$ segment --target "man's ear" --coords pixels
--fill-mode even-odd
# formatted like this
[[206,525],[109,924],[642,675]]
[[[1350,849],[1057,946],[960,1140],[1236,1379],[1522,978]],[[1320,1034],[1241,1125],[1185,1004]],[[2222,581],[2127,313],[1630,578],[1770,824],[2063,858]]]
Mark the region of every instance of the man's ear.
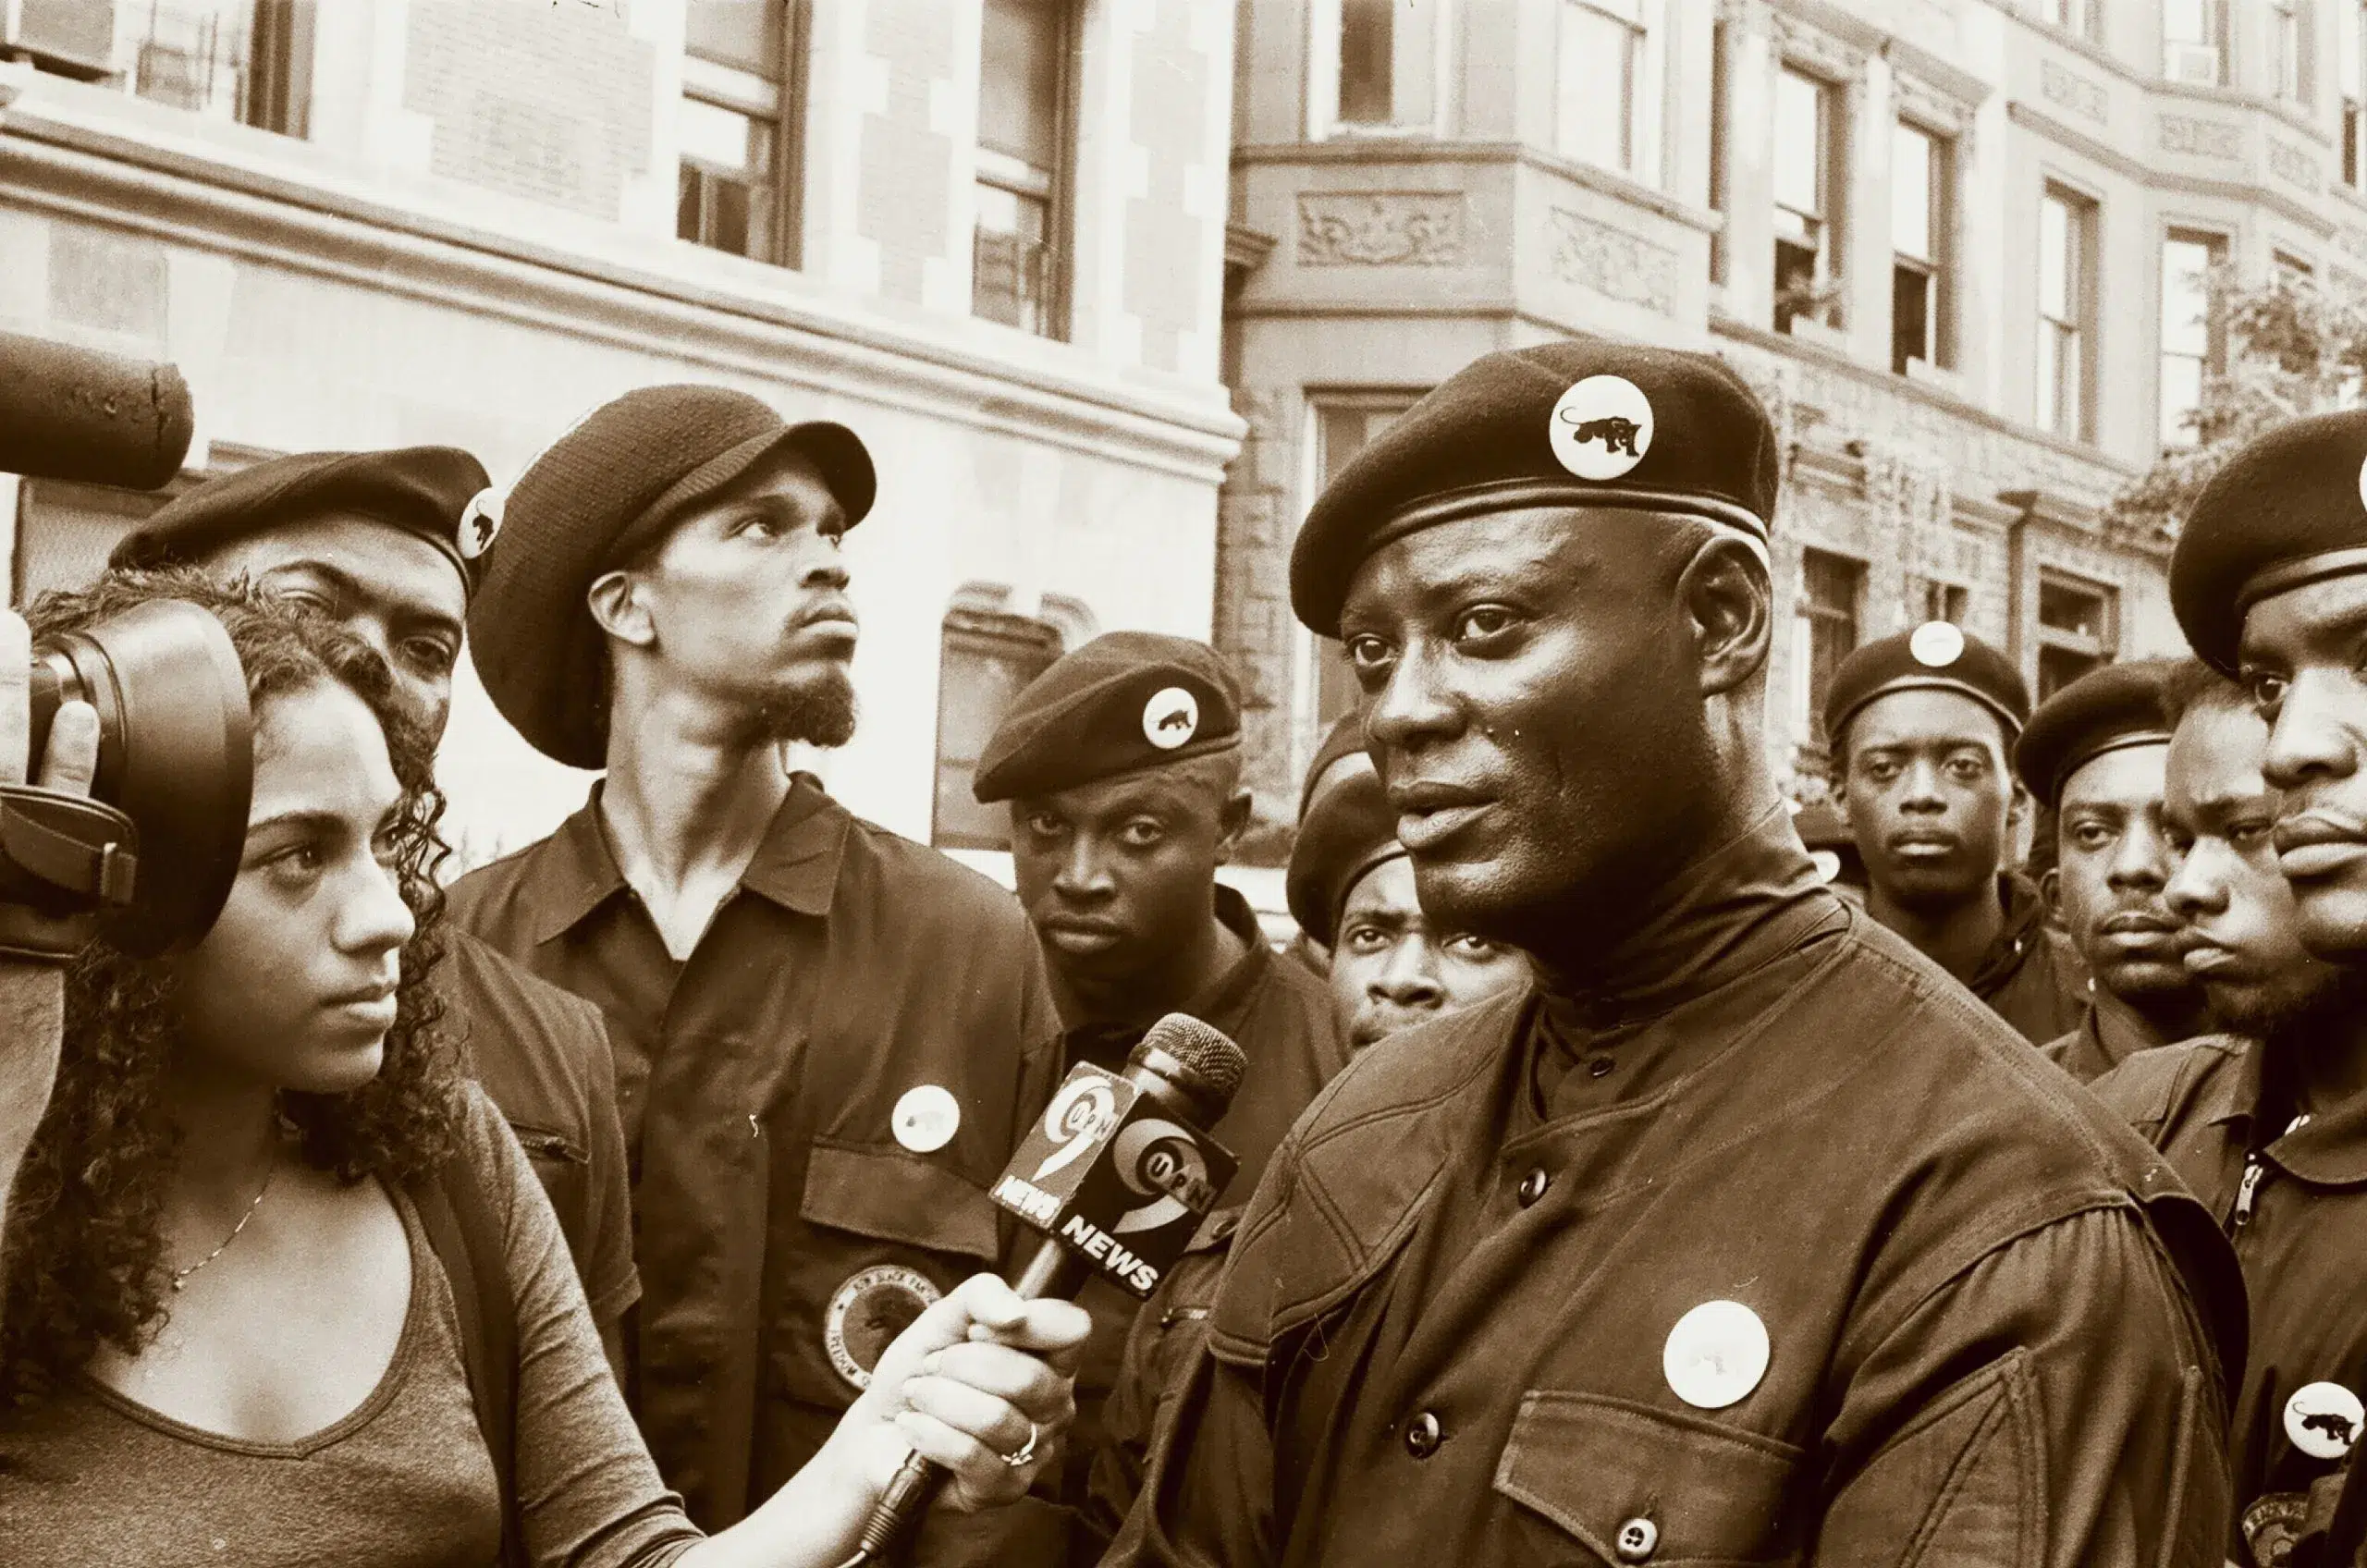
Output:
[[2051,866],[2038,877],[2037,885],[2045,907],[2049,923],[2058,926],[2064,925],[2066,916],[2060,901],[2060,869]]
[[1252,795],[1247,790],[1239,790],[1227,799],[1220,812],[1220,835],[1217,847],[1219,864],[1228,863],[1239,839],[1252,821],[1254,802]]
[[1693,626],[1700,664],[1702,693],[1721,696],[1734,692],[1765,668],[1772,642],[1772,592],[1766,566],[1747,543],[1730,534],[1719,533],[1703,543],[1680,574],[1676,591]]
[[606,636],[640,647],[647,647],[656,641],[654,624],[636,593],[634,580],[627,570],[618,570],[602,574],[586,592],[586,604],[595,620]]

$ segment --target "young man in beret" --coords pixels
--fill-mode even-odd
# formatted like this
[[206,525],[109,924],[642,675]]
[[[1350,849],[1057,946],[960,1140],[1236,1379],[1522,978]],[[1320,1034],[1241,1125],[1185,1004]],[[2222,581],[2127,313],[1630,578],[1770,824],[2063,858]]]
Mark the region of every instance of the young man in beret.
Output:
[[2362,1373],[2367,1373],[2367,1314],[2360,1311],[2353,1262],[2367,1245],[2367,975],[2309,954],[2271,837],[2280,799],[2262,776],[2269,732],[2240,687],[2195,661],[2168,676],[2163,695],[2175,735],[2168,747],[2165,813],[2179,861],[2166,888],[2168,903],[2186,923],[2183,955],[2229,1033],[2146,1050],[2094,1082],[2092,1090],[2162,1150],[2229,1233],[2245,1274],[2250,1304],[2249,1358],[2229,1435],[2237,1528],[2228,1554],[2240,1563],[2284,1565],[2309,1513],[2310,1489],[2339,1472],[2343,1452],[2359,1434]]
[[[1363,714],[1359,708],[1339,717],[1327,732],[1310,763],[1303,782],[1296,820],[1302,831],[1314,802],[1337,779],[1356,771],[1370,769],[1369,758],[1364,753]],[[1330,953],[1301,924],[1285,950],[1287,955],[1314,974],[1328,980],[1331,971]]]
[[[1240,783],[1239,700],[1233,678],[1213,648],[1184,638],[1117,631],[1067,654],[1019,692],[983,752],[973,789],[981,803],[1009,802],[1014,876],[1020,900],[1042,943],[1064,1033],[1062,1072],[1081,1060],[1118,1072],[1151,1023],[1171,1011],[1190,1013],[1238,1042],[1249,1062],[1242,1085],[1213,1133],[1241,1162],[1224,1201],[1245,1201],[1291,1123],[1349,1055],[1321,982],[1268,949],[1247,900],[1215,876],[1249,816],[1250,798]],[[1097,1321],[1078,1378],[1072,1485],[1079,1488],[1101,1442],[1100,1406],[1113,1382],[1137,1299],[1098,1280],[1080,1297]]]
[[2164,897],[2176,863],[2164,817],[2164,783],[2170,737],[2162,708],[2163,684],[2173,662],[2154,659],[2103,667],[2067,684],[2038,707],[2015,748],[2018,778],[2056,835],[2054,862],[2040,884],[2089,975],[2087,1006],[2079,1027],[2042,1047],[2045,1054],[2082,1082],[2092,1081],[2138,1051],[2201,1034],[2207,1023],[2201,991],[2180,960],[2180,921]]
[[[263,586],[338,620],[380,653],[418,721],[439,740],[448,717],[452,680],[488,521],[475,502],[486,490],[486,473],[470,453],[442,447],[352,453],[321,452],[281,457],[200,484],[168,503],[115,547],[110,567],[191,566],[251,577]],[[633,1263],[629,1181],[609,1048],[597,1009],[533,975],[467,932],[448,925],[442,965],[447,1021],[470,1068],[511,1123],[550,1194],[612,1359],[621,1371],[621,1322],[639,1292]]]
[[[2361,649],[2367,644],[2367,412],[2345,411],[2295,421],[2256,438],[2228,459],[2191,507],[2170,562],[2171,604],[2195,654],[2240,686],[2269,731],[2258,771],[2275,802],[2267,827],[2278,870],[2291,889],[2300,942],[2312,954],[2351,971],[2367,969],[2367,680],[2362,680]],[[2263,1076],[2237,1078],[2251,1115],[2217,1134],[2245,1156],[2236,1192],[2251,1187],[2245,1229],[2263,1228],[2255,1247],[2268,1246],[2263,1206],[2289,1182],[2286,1202],[2302,1202],[2307,1184],[2367,1186],[2367,1053],[2358,1042],[2357,1006],[2287,1060],[2285,1082],[2266,1073],[2275,1053],[2247,1054]],[[2330,1457],[2358,1438],[2359,1359],[2297,1358],[2295,1377],[2325,1378],[2353,1397],[2338,1400],[2323,1390],[2260,1414],[2306,1451],[2316,1440]],[[2348,1486],[2331,1477],[2312,1483],[2294,1560],[2350,1564],[2367,1537],[2367,1477],[2347,1461]],[[2356,1289],[2334,1258],[2352,1256],[2348,1241],[2294,1256],[2302,1268],[2276,1287],[2302,1314],[2312,1310],[2310,1276],[2337,1268],[2340,1306],[2323,1308],[2322,1333],[2356,1332]],[[2282,1317],[2285,1301],[2257,1302],[2255,1313]]]
[[1834,799],[1849,819],[1869,880],[1869,913],[1964,985],[2035,1045],[2054,1040],[2077,1026],[2084,1010],[2084,979],[2067,937],[2049,925],[2039,889],[2006,864],[2020,802],[2008,759],[2031,706],[2021,677],[2001,652],[1947,622],[1934,621],[1854,650],[1834,672],[1823,717],[1835,758]]
[[[607,770],[591,799],[549,839],[464,877],[451,891],[455,917],[546,978],[595,1001],[608,1019],[634,1182],[642,1283],[629,1396],[662,1472],[703,1526],[726,1526],[765,1500],[817,1449],[896,1330],[966,1274],[1003,1264],[1022,1243],[985,1196],[1026,1120],[1045,1104],[1058,1068],[1058,1030],[1033,935],[1007,894],[943,856],[857,819],[781,757],[785,741],[843,744],[855,720],[849,667],[857,631],[840,539],[871,509],[875,472],[861,440],[836,423],[789,424],[757,398],[716,387],[659,386],[632,392],[596,410],[537,459],[510,489],[470,620],[472,653],[490,697],[532,744],[564,764]],[[1057,1510],[1025,1505],[969,1522],[932,1518],[921,1538],[924,1562],[988,1551],[1010,1562],[1042,1561],[1065,1531]]]
[[1780,473],[1774,429],[1744,383],[1711,357],[1577,338],[1483,358],[1437,388],[1349,463],[1311,509],[1292,557],[1293,605],[1311,630],[1343,637],[1370,701],[1366,732],[1429,917],[1524,949],[1537,979],[1515,995],[1397,1034],[1357,1056],[1292,1132],[1244,1217],[1193,1374],[1113,1556],[1121,1563],[1894,1561],[1911,1543],[1919,1560],[2053,1564],[2206,1561],[2226,1527],[2218,1340],[2242,1320],[2226,1243],[2152,1152],[1905,944],[1824,888],[1795,835],[1765,761],[1762,711],[1775,603],[1764,553]]

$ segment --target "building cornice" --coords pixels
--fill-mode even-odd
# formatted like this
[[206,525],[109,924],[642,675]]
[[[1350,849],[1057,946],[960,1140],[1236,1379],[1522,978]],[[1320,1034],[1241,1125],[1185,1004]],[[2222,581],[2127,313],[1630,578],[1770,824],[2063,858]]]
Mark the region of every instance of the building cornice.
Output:
[[1693,205],[1622,176],[1523,143],[1409,139],[1386,141],[1343,139],[1320,141],[1251,144],[1234,148],[1233,167],[1348,165],[1366,166],[1401,166],[1429,165],[1526,167],[1556,176],[1704,233],[1714,234],[1725,227],[1723,218],[1713,211]]
[[2152,167],[2074,129],[2018,100],[2006,104],[2010,121],[2123,177],[2156,190],[2205,197],[2267,208],[2322,239],[2333,238],[2336,224],[2294,198],[2266,185],[2205,178]]
[[517,229],[497,228],[321,177],[316,148],[271,167],[133,139],[29,93],[17,98],[0,127],[0,202],[346,282],[777,383],[791,366],[798,382],[855,399],[994,430],[1216,484],[1245,430],[1214,383],[1204,392],[1093,381],[1029,361],[1040,344],[1005,361],[964,345],[972,323],[911,325],[832,297],[794,273],[739,279],[695,275],[758,271],[730,257],[693,256],[682,273],[661,270],[658,246],[621,233],[607,249],[561,249],[525,232],[538,214],[522,213]]

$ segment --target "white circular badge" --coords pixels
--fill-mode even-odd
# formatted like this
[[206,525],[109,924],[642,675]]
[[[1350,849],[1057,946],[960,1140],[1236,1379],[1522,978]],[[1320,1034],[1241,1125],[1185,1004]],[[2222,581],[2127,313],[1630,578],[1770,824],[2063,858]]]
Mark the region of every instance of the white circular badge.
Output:
[[1647,397],[1631,382],[1618,375],[1601,374],[1582,379],[1566,389],[1554,405],[1549,425],[1549,440],[1555,458],[1567,471],[1586,480],[1603,481],[1618,478],[1632,470],[1650,450],[1654,433],[1654,414]]
[[1771,1347],[1765,1326],[1755,1312],[1740,1303],[1722,1300],[1704,1303],[1686,1312],[1670,1331],[1663,1352],[1663,1372],[1671,1390],[1687,1403],[1700,1409],[1723,1409],[1742,1400],[1758,1386],[1769,1365]]
[[951,1093],[938,1084],[922,1084],[906,1091],[896,1103],[891,1115],[891,1129],[898,1143],[910,1151],[926,1154],[942,1149],[952,1138],[960,1126],[961,1108]]
[[479,492],[467,503],[457,526],[457,546],[463,559],[473,560],[483,556],[491,545],[502,526],[504,496],[498,488],[488,486]]
[[2359,489],[2363,507],[2367,507],[2367,459],[2362,459],[2359,479]]
[[1143,710],[1141,725],[1146,741],[1159,750],[1173,750],[1189,742],[1196,734],[1199,717],[1196,701],[1190,692],[1179,687],[1167,687],[1153,694]]
[[2367,1420],[2367,1411],[2357,1395],[2340,1384],[2320,1380],[2297,1389],[2285,1406],[2283,1418],[2286,1434],[2297,1449],[2315,1458],[2336,1461],[2348,1455]]
[[940,1298],[941,1292],[926,1276],[904,1266],[880,1265],[859,1271],[842,1283],[825,1310],[824,1346],[837,1372],[859,1391],[866,1388],[881,1354],[912,1322]]
[[1919,663],[1929,668],[1943,668],[1954,665],[1963,655],[1966,648],[1966,639],[1961,630],[1951,622],[1935,620],[1919,625],[1909,637],[1909,654]]

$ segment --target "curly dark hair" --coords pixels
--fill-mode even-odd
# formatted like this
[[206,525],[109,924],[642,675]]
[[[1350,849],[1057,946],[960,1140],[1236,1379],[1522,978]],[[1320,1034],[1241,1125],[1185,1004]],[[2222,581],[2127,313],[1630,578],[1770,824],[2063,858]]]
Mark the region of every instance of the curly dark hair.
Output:
[[[36,1402],[67,1382],[103,1343],[134,1354],[163,1324],[168,1284],[159,1223],[178,1146],[164,1088],[166,1068],[180,1039],[173,974],[166,961],[136,958],[98,941],[71,966],[67,984],[62,1060],[54,1094],[17,1179],[0,1259],[0,1409]],[[388,668],[367,644],[334,622],[251,587],[184,570],[111,572],[85,591],[45,594],[27,614],[36,637],[85,627],[160,597],[190,600],[227,628],[258,715],[271,701],[329,683],[352,691],[380,721],[404,799],[392,834],[399,888],[418,927],[402,952],[397,1010],[379,1074],[364,1087],[334,1095],[284,1094],[283,1112],[299,1131],[300,1158],[349,1182],[375,1175],[396,1184],[425,1175],[451,1155],[457,1123],[457,1064],[428,979],[443,949],[436,868],[447,851],[436,830],[444,802],[432,779],[433,739],[399,704]]]

